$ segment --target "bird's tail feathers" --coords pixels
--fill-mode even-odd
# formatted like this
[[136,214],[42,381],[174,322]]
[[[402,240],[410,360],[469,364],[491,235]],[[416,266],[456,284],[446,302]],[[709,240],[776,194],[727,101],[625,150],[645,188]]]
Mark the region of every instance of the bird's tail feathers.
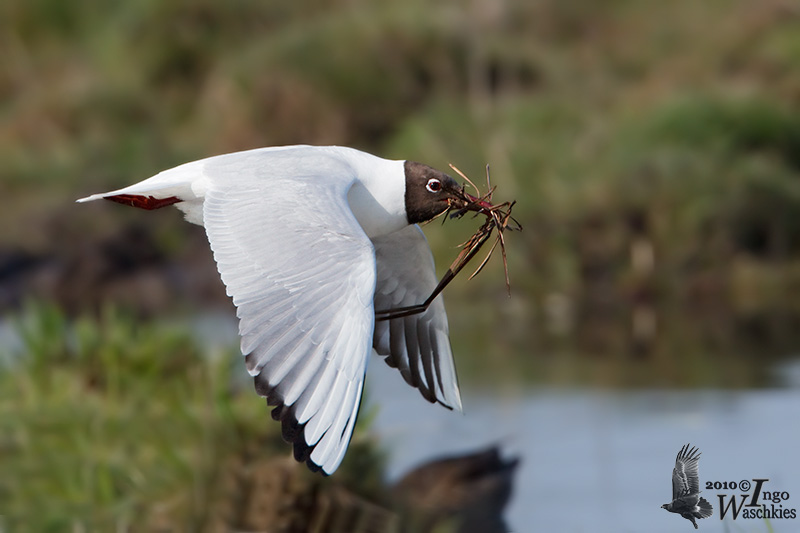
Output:
[[[202,195],[198,188],[202,189],[204,184],[200,184],[198,180],[202,175],[201,161],[195,161],[162,172],[148,179],[124,188],[104,193],[95,194],[78,200],[76,202],[86,202],[105,198],[112,199],[119,198],[118,202],[127,198],[151,198],[155,200],[162,200],[175,197],[177,201],[191,201]],[[137,207],[152,208],[140,205],[133,204]]]
[[713,513],[713,508],[711,504],[704,498],[700,497],[698,502],[699,512],[701,518],[705,518],[710,517]]
[[162,172],[139,183],[117,190],[93,195],[77,200],[77,202],[86,202],[101,199],[105,199],[139,208],[151,210],[175,204],[185,215],[187,221],[203,226],[202,204],[208,185],[208,179],[203,176],[202,170],[203,160],[185,164]]

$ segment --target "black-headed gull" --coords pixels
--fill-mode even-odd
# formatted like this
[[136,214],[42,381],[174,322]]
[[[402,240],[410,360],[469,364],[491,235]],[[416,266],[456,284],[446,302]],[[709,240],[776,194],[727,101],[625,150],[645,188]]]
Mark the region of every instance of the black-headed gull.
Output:
[[437,284],[432,255],[424,236],[417,224],[434,218],[452,206],[462,207],[473,200],[452,177],[417,162],[388,160],[346,147],[287,146],[252,150],[213,157],[180,165],[127,188],[82,198],[79,203],[103,198],[150,210],[175,204],[190,222],[204,226],[222,279],[237,309],[242,352],[258,393],[274,408],[272,417],[281,421],[284,438],[294,444],[295,458],[331,475],[341,463],[351,437],[361,397],[368,356],[374,349],[428,400],[461,411],[461,401],[448,334],[448,324],[442,299],[437,297],[425,312],[388,320],[376,320],[375,311],[411,306],[424,301]]

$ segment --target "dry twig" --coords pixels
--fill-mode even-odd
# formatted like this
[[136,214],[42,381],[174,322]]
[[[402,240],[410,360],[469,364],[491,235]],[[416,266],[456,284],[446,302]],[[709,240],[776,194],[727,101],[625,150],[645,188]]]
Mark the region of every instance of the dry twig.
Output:
[[[460,245],[461,251],[431,294],[422,304],[376,312],[376,319],[381,320],[394,319],[424,312],[447,285],[475,256],[497,229],[497,234],[495,240],[487,254],[469,278],[475,277],[484,268],[499,243],[503,261],[506,286],[510,296],[510,284],[504,236],[504,230],[522,230],[522,225],[511,214],[515,201],[492,205],[491,201],[494,190],[490,182],[489,165],[486,166],[487,193],[476,198],[464,192],[464,202],[459,205],[451,205],[444,214],[448,218],[460,218],[470,211],[476,212],[475,216],[482,215],[486,217],[485,221],[469,239]],[[451,168],[469,183],[480,194],[479,190],[465,174],[452,164]]]

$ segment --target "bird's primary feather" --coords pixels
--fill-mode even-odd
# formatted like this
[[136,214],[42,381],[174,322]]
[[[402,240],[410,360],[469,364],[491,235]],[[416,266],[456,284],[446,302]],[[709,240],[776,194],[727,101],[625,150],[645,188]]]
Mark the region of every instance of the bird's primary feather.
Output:
[[[385,321],[376,321],[373,346],[379,355],[385,356],[388,364],[399,369],[407,383],[419,389],[426,399],[460,411],[462,407],[454,363],[448,335],[448,323],[442,298],[437,298],[425,312]],[[377,267],[377,284],[374,299],[374,309],[399,308],[416,304],[424,300],[437,285],[431,252],[423,233],[415,224],[393,233],[374,239]]]
[[683,446],[676,457],[676,461],[672,476],[673,492],[673,499],[677,499],[687,495],[699,493],[699,479],[698,464],[700,453],[696,447],[690,448],[688,444]]

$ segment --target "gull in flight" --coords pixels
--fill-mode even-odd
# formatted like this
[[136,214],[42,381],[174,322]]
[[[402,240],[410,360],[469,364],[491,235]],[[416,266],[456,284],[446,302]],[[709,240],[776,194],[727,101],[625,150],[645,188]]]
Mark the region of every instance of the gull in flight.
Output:
[[[437,297],[424,309],[417,308],[437,286],[432,254],[418,224],[432,219],[451,208],[479,211],[493,208],[488,202],[471,196],[450,176],[421,163],[384,159],[347,147],[290,146],[266,148],[222,155],[180,165],[129,187],[84,198],[77,202],[105,199],[149,210],[175,204],[189,222],[204,226],[222,281],[237,310],[242,354],[257,391],[273,408],[272,417],[281,422],[283,437],[294,445],[295,459],[329,475],[341,464],[351,437],[360,402],[368,357],[373,349],[427,400],[458,411],[462,408],[443,301]],[[407,312],[391,314],[393,308]]]

